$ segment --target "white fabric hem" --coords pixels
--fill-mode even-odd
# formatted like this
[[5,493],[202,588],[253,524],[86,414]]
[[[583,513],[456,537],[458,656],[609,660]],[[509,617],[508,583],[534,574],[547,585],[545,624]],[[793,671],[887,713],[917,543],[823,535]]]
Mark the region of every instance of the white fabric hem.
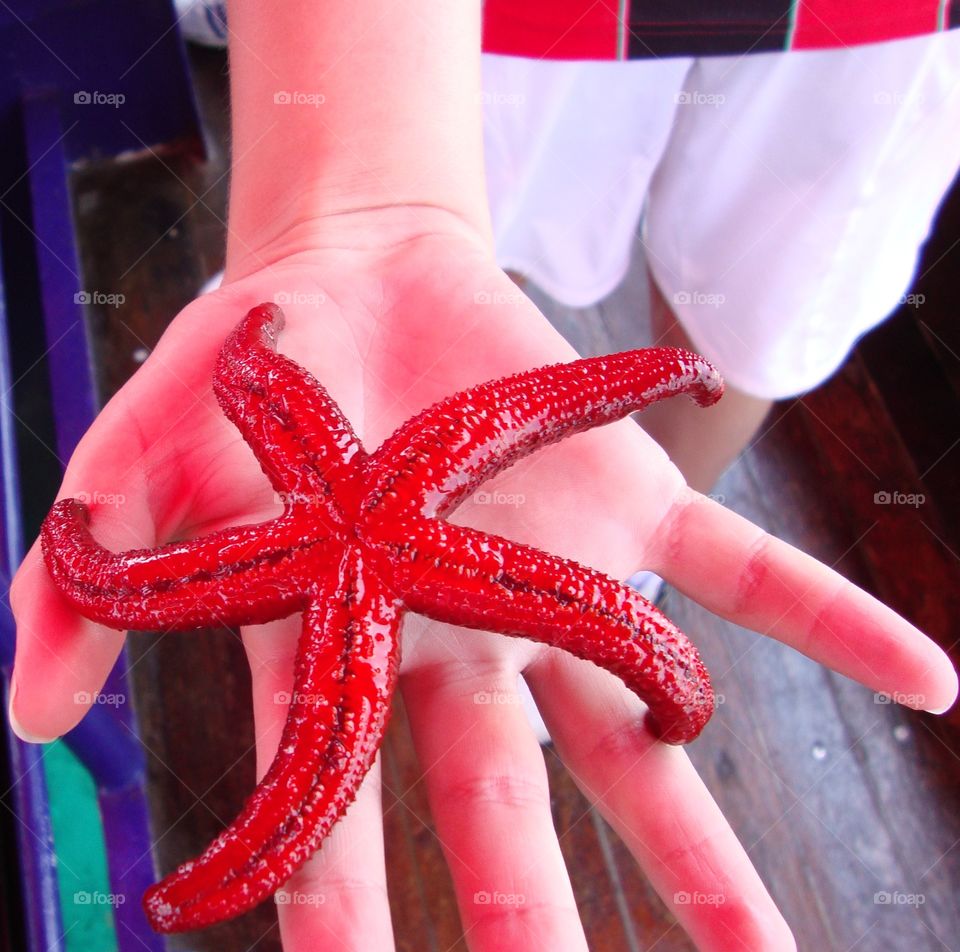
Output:
[[629,258],[623,261],[616,274],[600,279],[588,288],[571,288],[557,283],[549,272],[538,267],[536,263],[525,262],[522,258],[508,256],[497,261],[502,270],[515,272],[529,279],[559,304],[573,308],[586,308],[595,305],[613,293],[625,279],[629,270],[630,262]]

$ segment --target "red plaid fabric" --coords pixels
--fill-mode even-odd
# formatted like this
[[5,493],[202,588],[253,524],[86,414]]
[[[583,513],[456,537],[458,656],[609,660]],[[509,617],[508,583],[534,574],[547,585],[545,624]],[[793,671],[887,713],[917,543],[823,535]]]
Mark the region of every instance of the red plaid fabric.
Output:
[[624,59],[752,53],[766,51],[850,46],[940,31],[960,26],[960,0],[793,0],[689,0],[683,3],[665,3],[661,0],[485,0],[483,46],[487,52],[551,59]]

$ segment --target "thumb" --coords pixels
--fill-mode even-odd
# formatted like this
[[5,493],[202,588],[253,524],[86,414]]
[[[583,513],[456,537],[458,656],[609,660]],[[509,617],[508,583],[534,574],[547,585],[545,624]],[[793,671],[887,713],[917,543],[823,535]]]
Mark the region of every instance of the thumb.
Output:
[[[113,551],[155,547],[189,518],[197,505],[215,522],[217,505],[249,499],[253,489],[236,473],[231,478],[231,492],[225,494],[221,485],[208,489],[202,500],[196,489],[210,475],[197,472],[197,450],[206,458],[219,456],[222,469],[228,467],[223,447],[240,441],[216,404],[210,382],[217,353],[236,316],[256,304],[259,287],[223,289],[195,300],[174,320],[143,367],[104,408],[78,446],[68,466],[58,498],[79,498],[89,509],[91,531],[100,544]],[[74,727],[95,700],[122,647],[124,634],[81,617],[55,585],[46,569],[39,543],[34,544],[12,582],[10,599],[17,628],[17,644],[11,688],[10,719],[14,731],[26,740],[51,740]]]
[[[54,583],[46,567],[38,540],[31,548],[13,580],[9,596],[17,628],[15,664],[12,678],[9,715],[12,728],[22,739],[36,742],[49,741],[70,730],[80,721],[97,696],[123,645],[124,634],[81,617]],[[157,534],[136,449],[140,440],[118,421],[103,419],[88,432],[74,454],[57,498],[78,498],[90,511],[92,529],[99,543],[110,549],[120,550],[154,545]]]
[[[227,314],[226,303],[200,298],[181,313],[142,368],[105,407],[80,442],[68,465],[58,498],[78,498],[89,509],[91,530],[99,544],[112,551],[152,547],[185,517],[191,499],[184,447],[209,439],[211,419],[224,428],[209,383]],[[52,581],[37,541],[27,554],[11,585],[10,600],[18,632],[9,713],[13,731],[27,741],[48,741],[74,728],[95,700],[123,645],[124,634],[81,617]]]

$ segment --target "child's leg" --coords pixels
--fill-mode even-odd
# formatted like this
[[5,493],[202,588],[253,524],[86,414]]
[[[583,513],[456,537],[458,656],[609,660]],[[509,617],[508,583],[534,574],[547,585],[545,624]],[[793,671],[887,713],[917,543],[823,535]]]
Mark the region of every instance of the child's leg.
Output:
[[[772,405],[772,400],[755,397],[728,385],[724,395],[718,404],[705,409],[685,400],[664,401],[645,410],[640,417],[641,425],[665,450],[681,471],[691,487],[703,493],[708,493],[720,475],[736,458],[754,436]],[[649,274],[652,343],[658,346],[669,346],[697,350],[689,339],[653,277]]]

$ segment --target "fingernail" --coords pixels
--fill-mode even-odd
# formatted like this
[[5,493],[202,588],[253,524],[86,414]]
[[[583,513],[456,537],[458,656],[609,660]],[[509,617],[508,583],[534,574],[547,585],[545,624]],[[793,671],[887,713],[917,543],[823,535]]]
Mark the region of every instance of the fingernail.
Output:
[[18,687],[16,679],[11,678],[10,696],[8,706],[8,720],[13,733],[24,742],[36,744],[44,744],[49,743],[56,738],[47,738],[36,736],[26,731],[20,724],[13,712],[13,707]]

